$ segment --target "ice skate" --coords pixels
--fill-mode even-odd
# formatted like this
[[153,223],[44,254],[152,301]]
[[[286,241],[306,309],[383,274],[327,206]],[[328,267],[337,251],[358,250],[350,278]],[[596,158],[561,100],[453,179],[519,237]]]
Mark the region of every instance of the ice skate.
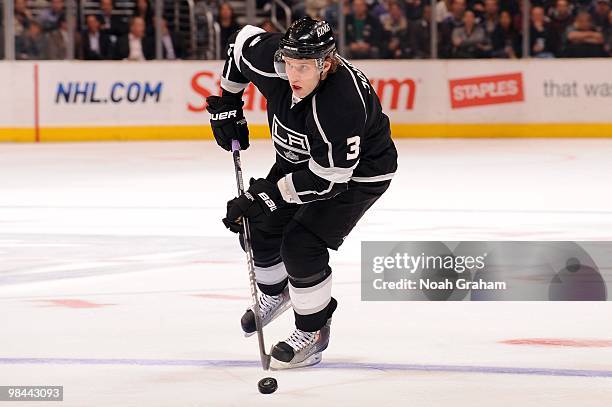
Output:
[[296,328],[289,338],[275,345],[272,350],[270,367],[274,370],[289,369],[310,366],[317,364],[322,360],[322,353],[328,346],[330,334],[331,317],[320,331],[311,332],[303,331]]
[[[289,289],[287,285],[282,293],[276,296],[270,296],[260,292],[259,299],[259,303],[262,326],[265,326],[283,313],[283,312],[291,307],[291,303],[289,293]],[[241,319],[241,324],[245,337],[248,337],[252,335],[256,332],[255,320],[252,307],[247,309]]]

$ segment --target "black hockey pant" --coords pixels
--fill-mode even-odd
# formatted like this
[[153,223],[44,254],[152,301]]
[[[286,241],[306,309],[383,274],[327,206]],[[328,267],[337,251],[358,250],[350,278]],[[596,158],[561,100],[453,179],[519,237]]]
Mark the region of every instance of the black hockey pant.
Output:
[[[278,295],[289,283],[289,290],[295,317],[296,328],[306,331],[317,331],[323,327],[336,308],[337,302],[331,295],[331,271],[328,249],[337,250],[345,238],[364,214],[388,188],[390,181],[374,182],[356,182],[350,181],[348,190],[330,199],[317,201],[300,205],[288,205],[278,209],[268,216],[263,215],[251,219],[251,235],[257,283],[260,290],[267,295]],[[272,171],[268,177],[273,183],[277,180]],[[241,244],[244,237],[240,234]]]

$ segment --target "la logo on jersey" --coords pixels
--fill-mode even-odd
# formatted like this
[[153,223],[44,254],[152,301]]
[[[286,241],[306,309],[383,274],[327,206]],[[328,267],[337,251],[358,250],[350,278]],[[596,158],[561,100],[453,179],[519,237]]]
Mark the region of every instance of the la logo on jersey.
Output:
[[306,135],[293,130],[282,124],[274,114],[272,126],[272,137],[277,154],[287,161],[295,164],[308,161],[310,157],[310,148],[308,138]]

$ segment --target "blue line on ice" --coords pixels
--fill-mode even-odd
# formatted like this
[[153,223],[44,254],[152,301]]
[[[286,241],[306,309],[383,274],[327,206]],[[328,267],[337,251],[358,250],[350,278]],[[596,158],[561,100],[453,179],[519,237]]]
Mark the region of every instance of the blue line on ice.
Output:
[[[551,376],[564,377],[591,377],[612,378],[612,370],[592,370],[512,367],[451,365],[429,365],[386,363],[333,362],[324,362],[312,368],[319,369],[361,370],[396,371],[422,371],[429,372],[503,374]],[[0,365],[11,365],[26,364],[41,365],[50,364],[73,365],[120,365],[143,366],[182,366],[227,368],[228,367],[259,367],[260,363],[256,361],[236,360],[191,360],[169,359],[113,359],[77,358],[0,358]]]

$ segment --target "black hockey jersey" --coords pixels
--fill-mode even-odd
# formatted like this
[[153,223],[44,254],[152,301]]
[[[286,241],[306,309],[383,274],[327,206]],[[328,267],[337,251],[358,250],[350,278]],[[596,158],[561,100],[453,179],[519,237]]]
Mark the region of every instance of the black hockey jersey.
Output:
[[392,179],[397,167],[397,153],[391,137],[389,119],[382,111],[379,99],[365,75],[344,59],[336,72],[329,74],[310,95],[293,104],[291,88],[284,70],[284,63],[275,62],[274,55],[278,48],[282,34],[265,32],[255,26],[247,26],[231,37],[221,81],[221,88],[232,93],[242,92],[251,81],[266,98],[269,125],[276,152],[277,165],[285,175],[284,180],[291,202],[301,203],[330,198],[348,188],[349,181],[362,182],[378,182]]

